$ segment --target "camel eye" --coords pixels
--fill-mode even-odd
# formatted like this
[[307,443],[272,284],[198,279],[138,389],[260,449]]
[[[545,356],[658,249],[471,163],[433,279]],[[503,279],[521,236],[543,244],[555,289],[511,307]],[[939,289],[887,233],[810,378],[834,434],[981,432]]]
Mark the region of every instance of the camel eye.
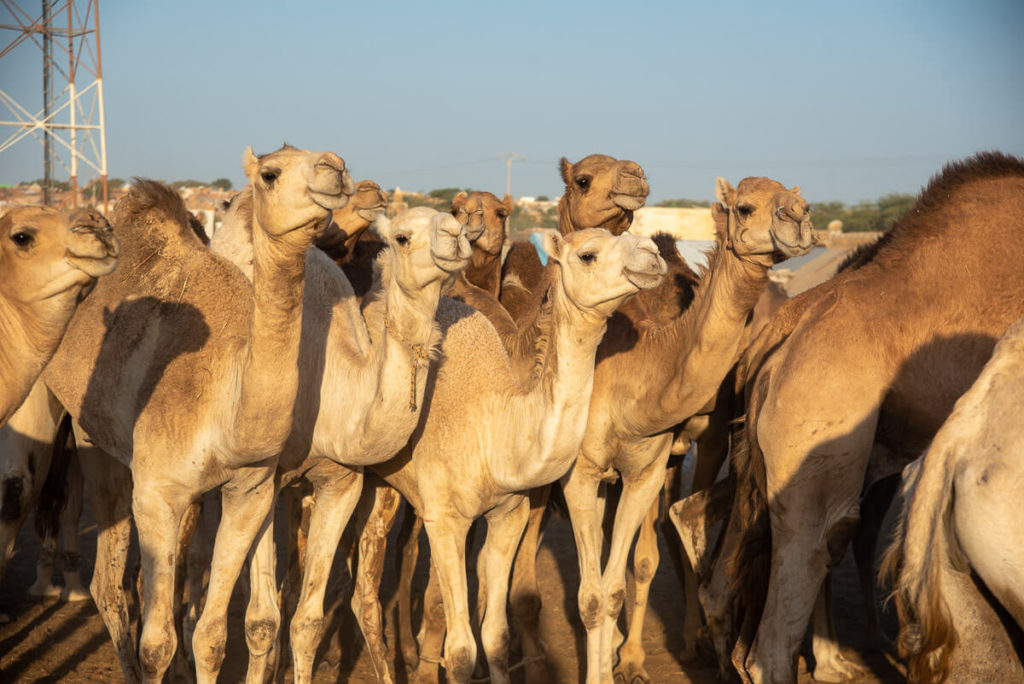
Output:
[[20,231],[10,236],[11,241],[20,248],[24,248],[32,245],[35,241],[33,235],[24,231]]
[[594,253],[584,253],[579,255],[579,259],[586,264],[591,264],[597,261],[597,255]]
[[754,206],[749,204],[743,204],[738,206],[737,205],[737,210],[742,218],[746,218],[750,216],[754,211]]
[[496,214],[499,219],[504,219],[509,215],[506,211],[502,209],[497,211]]
[[590,182],[590,178],[583,176],[574,179],[578,187],[584,190],[588,189]]
[[405,247],[410,241],[408,236],[401,234],[395,237],[395,242],[399,245]]
[[265,183],[269,185],[273,184],[280,175],[280,171],[276,169],[265,169],[261,171],[260,175],[262,179]]

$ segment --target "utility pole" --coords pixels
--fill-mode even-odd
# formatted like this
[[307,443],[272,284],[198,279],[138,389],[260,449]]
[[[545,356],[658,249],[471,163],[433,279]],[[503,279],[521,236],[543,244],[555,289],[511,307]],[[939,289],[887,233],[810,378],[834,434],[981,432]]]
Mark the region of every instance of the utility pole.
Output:
[[505,158],[507,170],[506,179],[506,194],[511,196],[511,166],[513,160],[522,159],[524,157],[516,152],[507,152],[495,158]]
[[[104,211],[108,208],[107,168],[102,69],[100,47],[98,0],[42,0],[41,16],[34,18],[11,0],[0,0],[7,17],[0,13],[0,21],[6,19],[11,23],[0,23],[0,28],[16,32],[15,38],[0,51],[0,60],[25,42],[32,42],[43,52],[43,107],[34,114],[0,87],[0,100],[13,116],[15,120],[1,120],[0,125],[15,129],[0,145],[0,154],[30,135],[44,145],[44,204],[49,204],[54,160],[68,172],[72,193],[72,204],[77,207],[79,161],[99,176],[92,182],[94,201],[97,193],[96,182],[101,187]],[[55,46],[67,52],[67,71],[54,57]]]

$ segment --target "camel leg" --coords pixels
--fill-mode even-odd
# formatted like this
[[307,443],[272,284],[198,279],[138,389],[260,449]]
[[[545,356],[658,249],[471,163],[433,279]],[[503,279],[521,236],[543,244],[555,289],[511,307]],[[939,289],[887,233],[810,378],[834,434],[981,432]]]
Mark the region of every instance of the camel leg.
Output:
[[[640,470],[623,474],[622,494],[616,510],[608,560],[602,576],[602,589],[607,604],[603,617],[600,671],[611,674],[612,662],[617,644],[613,643],[617,630],[617,622],[625,597],[626,563],[638,529],[652,507],[657,505],[659,493],[664,485],[665,469],[670,453],[672,435],[668,433],[644,440],[627,457],[630,462],[648,464]],[[643,668],[642,626],[633,644],[639,644],[639,658],[635,652],[631,655],[636,659],[623,664],[629,680],[650,681]],[[656,571],[657,555],[651,554],[640,562],[646,561],[648,566],[642,573],[648,584]]]
[[509,576],[516,553],[530,514],[530,500],[523,496],[510,511],[496,511],[487,517],[487,535],[478,563],[483,567],[486,589],[485,607],[482,616],[481,639],[487,659],[491,684],[509,684],[508,662],[510,638],[507,613]]
[[429,567],[428,583],[423,596],[423,617],[420,631],[418,636],[419,646],[418,662],[412,680],[419,684],[438,684],[440,676],[438,667],[441,663],[441,655],[444,644],[446,629],[445,607],[436,570],[432,562]]
[[[88,600],[91,596],[81,583],[79,571],[80,565],[80,556],[78,550],[78,530],[83,504],[83,477],[81,467],[71,445],[72,452],[68,457],[66,480],[66,498],[60,514],[60,532],[48,534],[41,541],[42,547],[37,569],[35,583],[29,588],[28,593],[35,596],[59,596],[62,601]],[[52,583],[56,555],[59,550],[61,554],[64,582],[63,588]]]
[[873,638],[878,649],[885,650],[890,647],[890,643],[884,633],[879,620],[875,588],[875,563],[876,547],[883,522],[901,481],[899,474],[894,474],[875,482],[868,490],[861,504],[861,522],[854,536],[852,546],[856,563],[868,629]]
[[416,669],[419,659],[417,640],[412,631],[412,583],[419,555],[419,538],[422,527],[422,520],[408,503],[403,503],[404,512],[397,542],[401,551],[400,555],[396,555],[396,561],[400,564],[397,570],[398,579],[397,602],[399,640],[406,669],[409,673]]
[[394,675],[391,669],[390,654],[386,641],[379,592],[383,572],[388,534],[392,527],[402,499],[397,490],[379,481],[373,489],[372,508],[362,529],[358,544],[358,563],[351,606],[361,630],[379,683],[390,684],[394,683]]
[[436,572],[443,603],[447,635],[445,640],[444,659],[448,681],[458,684],[468,684],[476,661],[476,645],[471,628],[468,606],[468,587],[466,577],[465,541],[472,521],[458,516],[424,515],[424,524],[430,543],[432,565]]
[[[144,681],[156,684],[162,681],[175,653],[177,642],[174,621],[174,594],[177,544],[182,518],[190,503],[186,498],[167,496],[160,482],[142,477],[140,472],[133,472],[134,482],[132,509],[137,527],[142,562],[141,577],[142,626],[139,642],[139,657]],[[197,655],[206,652],[197,648]]]
[[527,526],[514,561],[509,599],[512,620],[521,638],[526,683],[537,684],[550,681],[550,675],[547,669],[545,648],[540,638],[540,624],[541,597],[536,574],[536,560],[542,537],[551,485],[529,491],[529,515]]
[[327,477],[312,479],[316,499],[310,518],[300,596],[290,627],[290,640],[293,659],[294,681],[298,684],[312,682],[314,660],[322,634],[324,618],[324,598],[331,568],[343,533],[362,492],[363,472],[345,469],[352,475],[343,479]]
[[586,684],[598,684],[611,680],[610,669],[603,677],[599,668],[601,660],[601,628],[606,611],[604,594],[601,585],[600,565],[602,545],[602,525],[603,507],[598,500],[601,471],[581,455],[568,475],[563,478],[563,490],[570,514],[577,551],[580,574],[580,585],[578,591],[578,603],[581,620],[586,630],[587,640]]
[[[272,513],[275,490],[273,465],[241,469],[233,478],[221,487],[222,514],[215,538],[208,590],[203,610],[193,634],[193,646],[198,683],[215,682],[224,659],[227,635],[227,609],[230,598],[244,562],[265,525],[272,527]],[[258,635],[250,633],[251,623],[246,625],[247,641]],[[260,590],[258,585],[251,588],[254,593]]]
[[649,508],[642,522],[634,551],[635,598],[629,625],[628,636],[619,650],[619,661],[615,669],[616,680],[634,684],[640,684],[651,681],[643,667],[645,653],[642,641],[643,625],[646,615],[651,581],[659,563],[660,557],[657,546],[657,522],[660,502],[656,499]]
[[178,642],[182,647],[176,650],[172,670],[175,679],[187,681],[191,678],[190,674],[194,669],[194,656],[190,645],[186,640],[186,619],[188,612],[188,605],[183,612],[181,609],[185,583],[189,579],[188,556],[201,511],[201,504],[197,501],[187,508],[183,516],[179,530],[176,557],[177,562],[173,597],[176,615],[175,626]]
[[90,593],[112,640],[125,681],[130,684],[141,681],[138,666],[138,657],[131,629],[126,596],[123,583],[131,533],[131,505],[132,477],[128,469],[95,447],[87,447],[79,450],[80,463],[88,485],[93,513],[97,524],[97,545],[95,565],[90,587]]
[[276,581],[276,554],[273,536],[273,511],[271,511],[260,529],[250,556],[250,595],[245,615],[245,632],[249,655],[246,680],[247,684],[263,684],[268,662],[274,660],[274,648],[278,641],[281,620]]
[[821,682],[841,682],[853,680],[865,674],[860,667],[846,659],[841,653],[835,628],[832,601],[832,577],[831,572],[826,576],[818,595],[812,616],[812,643],[815,660],[814,679]]

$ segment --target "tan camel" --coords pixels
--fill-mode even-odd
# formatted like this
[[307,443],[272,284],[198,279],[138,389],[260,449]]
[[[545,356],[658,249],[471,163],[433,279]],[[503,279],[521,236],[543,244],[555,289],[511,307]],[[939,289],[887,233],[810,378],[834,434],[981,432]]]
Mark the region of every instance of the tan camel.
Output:
[[511,196],[506,194],[502,201],[490,192],[459,192],[452,201],[451,213],[466,227],[468,236],[473,245],[473,255],[470,263],[464,271],[465,278],[474,285],[488,292],[495,298],[499,298],[501,281],[502,251],[506,237],[506,223],[514,208]]
[[[445,642],[445,662],[450,681],[468,682],[477,652],[469,623],[465,569],[465,536],[475,517],[486,516],[489,528],[481,559],[485,569],[486,611],[483,620],[483,642],[493,682],[507,682],[508,631],[505,608],[509,571],[529,511],[524,491],[559,478],[570,465],[585,427],[586,410],[592,386],[594,355],[605,329],[607,318],[624,299],[658,282],[666,269],[651,241],[631,235],[612,237],[605,231],[591,229],[560,237],[553,231],[545,232],[545,245],[552,259],[548,293],[537,325],[545,332],[531,383],[522,386],[513,375],[508,356],[485,317],[453,301],[439,310],[443,332],[442,356],[433,385],[429,384],[424,417],[408,448],[393,461],[374,468],[413,505],[424,520],[430,542],[432,566],[437,572],[448,632]],[[488,420],[464,421],[465,396],[473,396],[476,412]]]
[[[144,587],[139,652],[143,680],[160,682],[175,651],[172,604],[178,532],[183,514],[202,493],[220,487],[224,510],[213,553],[208,596],[193,638],[198,681],[214,681],[225,656],[227,601],[253,540],[269,522],[277,457],[290,433],[299,377],[298,364],[306,251],[325,226],[331,210],[342,207],[354,189],[342,160],[334,153],[314,153],[287,147],[259,158],[247,149],[242,164],[251,185],[234,204],[252,219],[255,251],[252,286],[235,266],[206,249],[190,229],[184,204],[172,188],[141,180],[115,208],[114,221],[125,249],[118,274],[102,281],[74,318],[68,334],[43,377],[49,388],[74,418],[76,435],[86,476],[108,491],[98,492],[94,507],[101,529],[92,591],[114,641],[127,681],[139,679],[121,583],[125,559],[105,556],[112,537],[126,536],[129,524],[123,491],[109,491],[130,470],[133,514],[140,541]],[[250,604],[245,631],[248,641],[260,641],[263,616]]]
[[917,682],[1023,682],[1024,674],[1019,654],[1000,617],[974,583],[979,581],[1019,626],[1024,629],[1024,517],[1020,504],[1024,488],[1024,423],[1020,412],[1024,389],[1024,318],[1004,333],[987,365],[971,388],[961,397],[924,456],[908,467],[904,480],[904,510],[899,531],[883,565],[896,579],[895,597],[901,624],[900,637],[901,655],[909,660],[909,680]]
[[[279,487],[305,476],[312,484],[316,503],[310,520],[299,602],[290,626],[295,682],[311,682],[315,654],[321,636],[324,594],[337,546],[361,491],[362,467],[389,460],[405,446],[420,417],[429,361],[439,338],[434,318],[442,290],[469,261],[471,248],[461,225],[454,217],[423,207],[405,211],[392,221],[378,217],[376,230],[389,246],[376,259],[380,272],[374,288],[360,306],[343,272],[322,253],[312,249],[307,257],[302,350],[300,357],[300,386],[310,389],[299,394],[292,433],[277,461]],[[266,527],[254,556],[251,602],[275,607],[277,594],[271,526]],[[267,648],[252,653],[249,677],[258,682]],[[252,240],[248,233],[230,229],[219,232],[231,241]],[[265,628],[272,634],[267,646],[275,640],[280,617],[275,614]]]
[[324,233],[314,244],[324,250],[340,267],[351,260],[355,245],[374,221],[385,212],[387,205],[387,196],[376,182],[368,179],[357,182],[355,193],[346,206],[333,212],[332,221]]
[[52,208],[17,206],[6,211],[0,218],[0,327],[4,333],[0,345],[0,427],[23,402],[60,342],[78,304],[96,283],[97,278],[111,273],[117,265],[119,246],[107,220],[99,212],[89,209],[60,212]]
[[[948,166],[927,186],[918,202],[861,261],[821,287],[816,297],[795,299],[783,307],[753,347],[771,337],[785,340],[768,351],[749,383],[745,447],[734,455],[740,476],[718,579],[735,572],[742,585],[740,606],[724,590],[715,592],[717,605],[704,604],[711,630],[726,631],[734,614],[744,615],[745,624],[731,658],[743,676],[757,682],[794,681],[798,648],[814,607],[829,608],[821,588],[827,571],[844,551],[859,518],[859,504],[873,443],[906,462],[922,451],[990,356],[997,337],[1024,312],[1024,250],[1017,218],[1024,209],[1024,161],[997,153],[986,153]],[[839,651],[818,678],[842,678],[850,672]],[[770,573],[765,537],[770,524]],[[715,645],[722,659],[720,643],[733,639],[727,633]]]

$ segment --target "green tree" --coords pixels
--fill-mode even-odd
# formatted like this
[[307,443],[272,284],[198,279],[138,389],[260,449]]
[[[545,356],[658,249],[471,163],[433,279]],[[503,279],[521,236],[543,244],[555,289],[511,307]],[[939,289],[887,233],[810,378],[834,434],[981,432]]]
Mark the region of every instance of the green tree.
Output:
[[217,188],[224,190],[232,190],[233,185],[230,179],[226,178],[219,178],[212,181],[211,186]]
[[546,202],[550,201],[549,197],[545,195],[539,195],[536,197],[536,201],[541,202]]
[[[444,188],[432,190],[427,193],[429,197],[443,201],[447,203],[450,203],[458,193],[463,191],[463,189],[453,187],[451,188]],[[464,192],[472,192],[469,188],[465,188]]]
[[674,208],[699,208],[710,207],[710,202],[706,201],[696,200],[682,198],[678,199],[668,200],[659,203],[655,206]]

